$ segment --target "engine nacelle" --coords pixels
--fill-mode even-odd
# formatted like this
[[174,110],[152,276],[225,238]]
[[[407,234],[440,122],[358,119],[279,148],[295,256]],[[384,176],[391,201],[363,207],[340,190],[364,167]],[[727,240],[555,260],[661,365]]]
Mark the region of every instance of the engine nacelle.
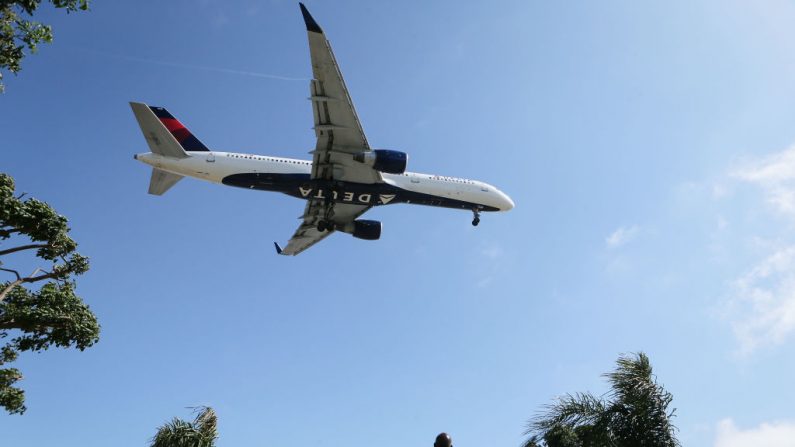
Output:
[[353,156],[354,160],[368,165],[380,172],[395,174],[401,174],[405,172],[407,164],[408,156],[406,153],[398,151],[379,149],[371,151],[358,153]]
[[382,227],[381,222],[370,220],[355,220],[353,223],[353,231],[350,233],[357,238],[367,240],[377,240],[380,238]]

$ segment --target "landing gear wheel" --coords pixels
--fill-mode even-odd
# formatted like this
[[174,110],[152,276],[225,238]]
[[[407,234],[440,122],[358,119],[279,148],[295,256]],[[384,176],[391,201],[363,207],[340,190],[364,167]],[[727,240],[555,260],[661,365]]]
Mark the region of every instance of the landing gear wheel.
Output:
[[336,224],[333,222],[328,221],[324,220],[320,220],[317,224],[317,230],[321,232],[328,231],[334,231],[336,228]]
[[474,217],[472,223],[473,226],[477,226],[480,222],[480,210],[477,208],[473,208],[475,209],[472,209]]

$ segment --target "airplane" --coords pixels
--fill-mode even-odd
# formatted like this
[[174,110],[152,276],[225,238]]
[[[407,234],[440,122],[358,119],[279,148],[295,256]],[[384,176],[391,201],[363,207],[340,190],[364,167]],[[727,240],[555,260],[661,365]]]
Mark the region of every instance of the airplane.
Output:
[[273,242],[279,255],[297,255],[338,230],[364,240],[378,240],[383,226],[378,221],[358,219],[372,207],[402,203],[469,210],[473,213],[472,225],[478,226],[481,212],[507,211],[515,207],[511,198],[494,186],[477,180],[410,172],[406,171],[408,156],[405,152],[383,149],[372,149],[365,135],[329,43],[320,27],[303,4],[299,3],[308,36],[313,78],[310,82],[310,93],[317,141],[310,160],[241,153],[212,151],[198,139],[179,121],[164,108],[133,102],[129,103],[151,151],[134,155],[137,160],[153,167],[148,193],[161,196],[185,176],[216,183],[248,189],[280,192],[306,201],[301,224],[284,248]]

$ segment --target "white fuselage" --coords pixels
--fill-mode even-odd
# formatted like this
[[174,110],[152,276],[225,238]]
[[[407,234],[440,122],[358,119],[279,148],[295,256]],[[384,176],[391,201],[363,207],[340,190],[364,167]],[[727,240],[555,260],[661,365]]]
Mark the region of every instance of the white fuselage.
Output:
[[[179,175],[196,178],[215,183],[230,184],[223,180],[239,174],[253,174],[270,175],[286,178],[303,175],[307,176],[311,173],[312,161],[250,154],[211,151],[213,152],[189,152],[190,156],[183,158],[165,157],[151,152],[135,155],[136,159],[155,168]],[[403,203],[414,203],[455,208],[477,208],[487,211],[506,211],[512,209],[514,204],[510,198],[496,187],[480,181],[451,177],[408,172],[402,174],[394,174],[382,173],[384,183],[400,190],[425,196],[424,200],[402,200]],[[300,195],[275,188],[271,190],[283,192],[305,199],[316,198],[315,194],[323,194],[323,190],[319,188],[305,193],[306,189],[299,191]],[[341,202],[360,203],[355,193],[348,201],[346,196],[338,197]],[[359,191],[370,186],[384,186],[378,185],[356,184]],[[382,199],[368,204],[379,205],[388,203]],[[408,193],[405,197],[417,197]]]

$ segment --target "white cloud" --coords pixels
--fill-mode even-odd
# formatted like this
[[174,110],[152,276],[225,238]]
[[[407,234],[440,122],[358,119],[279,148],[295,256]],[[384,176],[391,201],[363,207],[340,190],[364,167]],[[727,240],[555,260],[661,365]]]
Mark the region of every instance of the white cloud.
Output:
[[714,199],[720,199],[725,197],[730,193],[725,185],[718,183],[714,183],[711,188],[711,194]]
[[481,253],[484,256],[492,260],[495,260],[503,255],[503,251],[502,247],[496,244],[492,244],[482,248]]
[[476,284],[478,288],[484,288],[491,284],[494,278],[493,276],[486,276],[478,280]]
[[731,419],[724,419],[718,423],[715,443],[713,447],[795,447],[795,422],[783,422],[763,423],[757,427],[745,430],[738,429]]
[[732,282],[732,295],[727,304],[726,315],[731,322],[735,334],[740,344],[739,351],[740,355],[746,355],[761,347],[779,344],[795,331],[795,245],[780,248],[749,271]]
[[[778,231],[775,224],[759,228],[767,233],[771,231],[778,232],[779,236],[763,237],[750,233],[743,235],[745,246],[757,253],[766,253],[750,269],[729,283],[730,287],[728,298],[723,304],[723,315],[730,323],[738,343],[738,354],[745,356],[761,348],[779,345],[795,334],[795,244],[786,227]],[[774,213],[795,219],[795,144],[787,149],[753,160],[747,160],[738,168],[729,173],[730,178],[756,186],[760,189],[763,199]],[[719,242],[718,235],[728,236],[727,227],[721,216],[714,239]],[[755,226],[765,222],[773,223],[770,219],[756,220]],[[756,208],[753,203],[744,207],[748,209]]]
[[219,28],[225,27],[227,25],[231,22],[228,16],[224,12],[220,12],[213,16],[211,22],[214,27]]
[[746,166],[735,171],[732,176],[748,182],[758,184],[763,188],[767,201],[775,210],[788,216],[795,217],[795,145],[785,150],[771,155],[759,160],[749,162]]
[[726,230],[729,226],[729,222],[723,216],[719,215],[718,214],[716,221],[716,230],[718,231],[722,231]]
[[639,231],[639,227],[635,225],[627,227],[622,226],[609,235],[605,240],[608,248],[617,248],[626,244],[633,240],[637,235]]
[[795,179],[795,145],[785,150],[770,155],[748,167],[739,170],[734,174],[738,177],[748,181],[763,183],[779,182],[791,180]]
[[491,284],[502,267],[504,257],[505,253],[501,245],[493,243],[483,243],[478,251],[480,255],[477,259],[478,271],[478,278],[475,285],[480,288],[485,288]]
[[715,223],[711,230],[708,232],[709,240],[707,247],[711,256],[710,260],[722,263],[734,255],[734,253],[726,247],[726,241],[731,235],[731,224],[721,213],[715,216]]

